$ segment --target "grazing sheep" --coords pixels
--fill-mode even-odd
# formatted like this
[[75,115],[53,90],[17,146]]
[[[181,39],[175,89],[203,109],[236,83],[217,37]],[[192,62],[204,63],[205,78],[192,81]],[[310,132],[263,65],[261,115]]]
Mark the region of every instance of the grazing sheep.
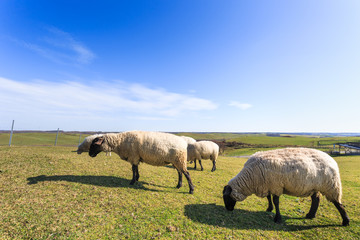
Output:
[[181,137],[189,144],[195,143],[197,141],[195,139],[190,137],[184,136],[179,136]]
[[274,221],[281,224],[281,217],[279,209],[279,195],[284,194],[301,197],[311,196],[312,202],[310,210],[305,217],[310,219],[314,218],[319,205],[319,200],[320,193],[333,203],[338,210],[343,220],[342,225],[344,226],[349,225],[349,219],[341,202],[342,192],[342,188],[338,166],[335,160],[325,153],[319,150],[303,148],[288,148],[255,153],[250,157],[239,174],[230,180],[227,186],[224,187],[223,194],[224,203],[227,210],[232,211],[237,201],[242,201],[248,196],[254,194],[260,197],[268,197],[269,205],[267,211],[272,211],[271,194],[276,210]]
[[[186,144],[191,144],[196,142],[196,140],[190,137],[184,136],[179,136],[181,137],[188,143]],[[193,161],[190,161],[191,164]]]
[[138,166],[141,161],[151,165],[158,166],[163,166],[168,164],[172,164],[178,172],[178,183],[177,188],[182,187],[182,174],[184,174],[188,182],[190,191],[188,192],[192,194],[194,190],[194,186],[192,183],[189,172],[187,170],[187,142],[182,138],[169,133],[133,131],[114,134],[106,134],[96,137],[92,142],[90,147],[89,154],[91,157],[95,157],[100,151],[112,151],[118,154],[120,158],[132,164],[133,177],[130,183],[132,186],[139,178]]
[[208,159],[212,160],[213,163],[212,172],[216,170],[216,160],[218,156],[219,152],[219,146],[215,143],[211,141],[200,141],[192,144],[188,144],[188,161],[193,161],[195,162],[194,167],[195,170],[196,168],[196,160],[198,160],[201,167],[201,171],[203,171],[203,167],[201,161],[203,159]]
[[[90,148],[90,146],[93,140],[97,137],[101,136],[101,134],[93,134],[95,135],[91,135],[86,137],[85,138],[82,143],[78,146],[77,153],[80,154],[83,152],[88,152]],[[106,152],[106,156],[111,156],[111,152]]]

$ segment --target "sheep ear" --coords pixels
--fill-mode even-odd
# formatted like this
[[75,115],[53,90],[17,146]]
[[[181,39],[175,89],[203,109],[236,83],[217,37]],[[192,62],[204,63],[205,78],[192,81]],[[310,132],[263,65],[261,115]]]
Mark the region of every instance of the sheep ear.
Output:
[[104,139],[103,137],[97,137],[99,138],[95,138],[93,142],[93,143],[97,145],[101,145],[103,143]]

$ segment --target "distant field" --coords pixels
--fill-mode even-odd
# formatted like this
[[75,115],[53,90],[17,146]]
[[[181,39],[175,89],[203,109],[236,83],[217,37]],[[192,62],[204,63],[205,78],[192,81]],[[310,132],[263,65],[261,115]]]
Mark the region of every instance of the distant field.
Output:
[[[242,143],[246,145],[245,147],[226,147],[223,156],[248,156],[258,151],[262,151],[282,147],[286,147],[290,146],[318,148],[328,152],[332,150],[334,143],[355,142],[360,142],[360,137],[324,137],[297,135],[285,135],[273,137],[262,134],[248,134],[226,133],[178,133],[178,135],[183,135],[192,137],[198,140],[213,140]],[[20,133],[16,132],[13,136],[12,142],[12,146],[54,146],[56,137],[56,133],[40,132],[30,132]],[[58,136],[57,146],[71,146],[75,147],[84,140],[84,138],[90,134],[84,134],[76,133],[60,132]],[[0,133],[0,145],[7,146],[9,143],[10,133]]]
[[205,134],[193,133],[181,133],[184,135],[192,137],[196,139],[219,140],[225,140],[228,142],[232,142],[234,141],[250,145],[252,145],[244,148],[227,148],[224,155],[229,156],[239,156],[250,155],[260,150],[267,150],[275,148],[292,146],[299,147],[321,148],[322,150],[327,151],[332,149],[334,143],[355,142],[360,142],[360,137],[321,137],[315,136],[293,135],[285,135],[277,137],[272,137],[265,134],[245,134],[223,133],[209,133]]
[[245,134],[223,133],[214,133],[204,134],[188,133],[184,133],[184,135],[190,136],[196,139],[217,139],[219,140],[224,139],[227,141],[233,141],[257,145],[262,145],[266,146],[269,145],[288,146],[286,145],[298,146],[315,147],[319,145],[331,145],[335,143],[342,142],[348,142],[353,141],[358,142],[360,141],[360,137],[320,137],[314,136],[292,135],[286,135],[278,137],[272,137],[265,134]]
[[[356,142],[360,142],[360,137],[324,137],[296,135],[286,135],[278,137],[271,137],[264,134],[247,134],[225,133],[178,133],[178,135],[184,135],[192,137],[198,140],[225,140],[229,142],[235,141],[253,145],[257,147],[266,146],[264,147],[273,146],[304,146],[309,147],[328,146],[332,146],[332,144],[340,142],[348,142],[352,141]],[[13,134],[12,145],[46,145],[53,146],[56,138],[56,133],[52,132],[51,133],[45,132],[39,132],[17,133],[17,132]],[[60,132],[58,138],[57,145],[76,146],[89,134],[82,134],[76,133]],[[8,145],[9,143],[10,133],[0,133],[0,145]]]
[[[13,133],[12,144],[13,146],[32,145],[43,145],[54,146],[56,138],[56,133],[50,132],[52,133],[44,132],[30,132],[26,133]],[[69,133],[59,132],[58,138],[57,145],[73,146],[77,146],[79,143],[79,138],[81,142],[89,134],[82,134],[80,137],[80,134]],[[10,133],[0,133],[0,145],[9,145]]]
[[218,160],[216,172],[210,172],[211,166],[210,161],[203,160],[204,171],[194,170],[189,166],[191,177],[196,187],[193,195],[188,194],[188,187],[185,179],[183,188],[176,189],[177,171],[171,167],[154,167],[142,163],[139,168],[140,181],[133,186],[129,185],[132,174],[130,165],[115,155],[108,157],[102,154],[95,158],[91,158],[85,153],[81,155],[72,152],[77,147],[7,146],[0,146],[0,239],[360,239],[360,210],[359,206],[360,186],[360,156],[342,157],[335,158],[340,168],[343,186],[343,201],[351,221],[349,227],[341,227],[341,217],[333,205],[322,198],[317,217],[312,220],[304,218],[310,206],[310,198],[299,198],[282,195],[279,201],[284,223],[279,225],[273,222],[274,213],[266,213],[267,200],[252,196],[237,204],[234,212],[228,212],[223,205],[222,192],[224,185],[241,170],[246,159],[221,156]]

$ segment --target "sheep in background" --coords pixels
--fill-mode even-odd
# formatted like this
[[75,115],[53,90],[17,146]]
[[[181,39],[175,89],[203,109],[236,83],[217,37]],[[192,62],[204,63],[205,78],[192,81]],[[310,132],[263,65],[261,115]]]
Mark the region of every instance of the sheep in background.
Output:
[[260,197],[267,197],[269,201],[268,211],[272,211],[271,194],[276,210],[274,221],[281,224],[281,217],[279,209],[279,195],[284,194],[301,197],[311,196],[312,202],[311,207],[306,217],[310,219],[315,217],[319,204],[319,193],[323,194],[329,201],[333,203],[339,212],[343,220],[342,225],[345,226],[349,225],[349,219],[341,202],[342,192],[342,188],[338,166],[335,160],[325,153],[319,150],[303,148],[288,148],[255,153],[250,157],[239,174],[229,181],[228,185],[224,187],[223,194],[224,203],[227,210],[232,211],[237,201],[242,201],[248,196],[254,194]]
[[194,186],[192,183],[189,172],[187,170],[187,142],[182,138],[169,133],[134,131],[115,134],[104,134],[95,138],[92,142],[90,147],[89,154],[91,157],[95,157],[100,151],[112,151],[118,154],[120,158],[132,164],[133,177],[130,183],[132,186],[139,178],[138,165],[142,162],[155,166],[163,166],[168,164],[172,164],[178,172],[178,183],[177,188],[182,187],[182,174],[184,174],[188,182],[190,191],[188,192],[192,194],[194,190]]
[[[179,136],[181,137],[188,143],[186,144],[191,144],[196,142],[197,141],[193,138],[186,136]],[[193,161],[190,161],[191,164]]]
[[203,171],[203,167],[201,161],[203,159],[210,159],[213,163],[212,172],[216,170],[216,162],[219,152],[219,146],[215,143],[211,141],[200,141],[192,144],[188,144],[188,149],[187,147],[188,153],[188,161],[193,161],[195,162],[194,167],[195,170],[196,168],[196,160],[198,160],[201,167],[201,171]]
[[189,144],[195,143],[197,141],[195,139],[187,136],[179,136],[181,137]]
[[[83,152],[88,152],[90,148],[90,146],[93,140],[97,137],[101,136],[101,134],[93,134],[95,135],[91,135],[86,137],[85,138],[81,144],[80,143],[77,150],[77,154],[81,154]],[[111,156],[111,152],[106,152],[106,156]]]

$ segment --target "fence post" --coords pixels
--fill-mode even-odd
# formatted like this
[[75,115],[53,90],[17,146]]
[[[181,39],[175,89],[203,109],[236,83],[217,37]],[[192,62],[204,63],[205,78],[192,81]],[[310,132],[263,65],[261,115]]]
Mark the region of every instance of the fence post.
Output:
[[55,147],[57,144],[58,136],[59,132],[59,128],[58,127],[57,132],[55,142]]
[[78,145],[80,145],[81,138],[81,134],[80,132],[79,141]]
[[11,146],[12,138],[13,134],[14,120],[12,122],[11,132],[10,135],[9,146]]

